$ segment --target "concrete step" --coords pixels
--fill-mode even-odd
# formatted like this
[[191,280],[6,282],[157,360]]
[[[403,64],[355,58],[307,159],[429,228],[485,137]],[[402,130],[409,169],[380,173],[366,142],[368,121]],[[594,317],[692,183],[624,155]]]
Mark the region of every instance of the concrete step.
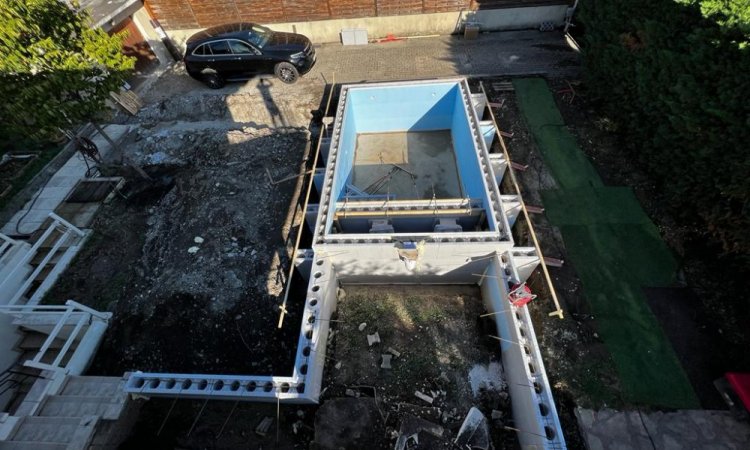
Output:
[[[59,353],[59,350],[50,350],[45,353],[39,362],[46,364],[51,364],[57,357]],[[38,349],[32,349],[26,350],[22,354],[19,359],[21,361],[33,360],[38,353]],[[67,362],[71,359],[74,350],[69,350],[60,363],[63,368]]]
[[[49,252],[50,251],[41,251],[36,253],[29,263],[31,265],[35,267],[41,264],[41,262],[45,259]],[[56,264],[61,258],[64,252],[63,250],[58,250],[52,257],[47,264],[52,265]]]
[[[0,257],[0,279],[2,279],[6,273],[18,264],[19,260],[21,260],[31,247],[30,245],[23,243],[21,244],[13,245],[7,248]],[[2,245],[1,241],[0,245]]]
[[10,440],[14,442],[45,443],[52,443],[69,444],[67,448],[86,448],[92,437],[98,420],[97,416],[90,416],[74,418],[46,417],[27,416],[22,419]]
[[[34,281],[36,282],[41,282],[45,280],[53,270],[55,267],[55,265],[51,263],[47,265],[35,276]],[[34,266],[35,268],[36,270],[36,266]],[[27,295],[31,295],[33,294],[29,294]]]
[[0,441],[0,450],[65,450],[68,448],[68,444],[62,443],[53,443],[31,442],[26,442]]
[[[46,254],[59,240],[63,239],[60,245],[59,249],[63,250],[70,247],[77,245],[80,240],[80,237],[71,232],[68,236],[69,237],[62,239],[65,233],[61,227],[52,233],[40,244],[38,252]],[[48,218],[42,225],[37,232],[33,233],[30,241],[37,242],[52,223],[52,219]]]
[[[39,350],[47,339],[48,335],[34,332],[26,332],[17,346],[18,349],[23,351],[32,350]],[[56,350],[61,348],[64,344],[64,340],[58,339],[54,339],[49,348]]]
[[101,416],[102,420],[118,420],[124,408],[127,397],[123,395],[116,394],[112,396],[89,396],[67,395],[56,395],[48,396],[37,415],[43,417],[81,417],[89,415]]
[[85,376],[70,376],[62,390],[60,395],[67,396],[107,397],[113,397],[118,394],[124,395],[123,387],[125,382],[121,377]]
[[[33,312],[31,313],[21,313],[17,314],[13,321],[13,325],[28,328],[26,329],[36,330],[36,328],[44,328],[46,333],[47,328],[51,331],[60,319],[63,312],[47,312],[45,313]],[[82,315],[87,314],[82,312],[74,312],[68,318],[65,326],[71,328],[75,326],[75,325]]]

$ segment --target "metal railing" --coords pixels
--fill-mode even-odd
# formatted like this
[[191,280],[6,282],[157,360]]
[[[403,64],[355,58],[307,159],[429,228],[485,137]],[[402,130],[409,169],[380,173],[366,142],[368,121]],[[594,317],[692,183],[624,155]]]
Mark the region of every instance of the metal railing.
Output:
[[[15,266],[0,283],[0,303],[11,305],[17,304],[31,287],[33,283],[60,250],[62,246],[68,243],[73,239],[80,239],[85,236],[85,232],[53,213],[48,214],[53,221],[22,258],[17,261]],[[35,268],[29,274],[29,265],[39,252],[43,250],[43,246],[56,231],[59,235],[53,242],[46,254]],[[13,245],[4,240],[3,246]]]
[[[32,315],[59,314],[57,321],[39,350],[33,358],[24,362],[23,365],[43,370],[63,371],[67,370],[61,365],[72,348],[75,342],[84,330],[84,326],[89,325],[96,320],[108,322],[111,317],[111,313],[103,313],[71,300],[68,300],[65,305],[6,305],[0,306],[0,313],[10,315],[18,319],[22,319]],[[64,339],[64,343],[51,363],[42,362],[56,339]],[[65,327],[73,325],[72,330],[64,337],[60,337]]]
[[4,255],[14,246],[19,242],[1,233],[0,234],[0,261]]

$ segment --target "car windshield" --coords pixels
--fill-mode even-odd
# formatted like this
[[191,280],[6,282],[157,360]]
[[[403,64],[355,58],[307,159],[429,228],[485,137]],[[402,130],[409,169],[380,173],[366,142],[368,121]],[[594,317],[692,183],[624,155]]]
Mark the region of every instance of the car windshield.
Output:
[[269,40],[272,33],[272,30],[262,26],[258,25],[253,25],[249,32],[248,41],[252,44],[258,48],[262,49]]

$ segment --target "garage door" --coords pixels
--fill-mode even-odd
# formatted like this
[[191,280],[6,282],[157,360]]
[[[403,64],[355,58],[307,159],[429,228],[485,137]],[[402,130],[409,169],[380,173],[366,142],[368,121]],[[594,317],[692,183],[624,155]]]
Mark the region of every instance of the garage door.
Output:
[[152,64],[158,63],[156,57],[147,42],[142,36],[133,21],[131,17],[128,17],[110,31],[110,35],[124,31],[127,31],[127,36],[123,43],[123,53],[128,56],[134,56],[136,59],[135,70],[137,74],[144,71]]

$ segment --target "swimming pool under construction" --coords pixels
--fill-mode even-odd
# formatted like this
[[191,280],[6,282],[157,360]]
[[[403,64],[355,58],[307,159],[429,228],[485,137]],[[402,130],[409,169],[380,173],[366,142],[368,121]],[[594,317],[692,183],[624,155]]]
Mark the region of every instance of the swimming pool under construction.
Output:
[[497,345],[511,400],[514,428],[519,429],[518,440],[523,448],[565,448],[565,442],[527,307],[511,298],[511,291],[522,285],[543,261],[536,247],[516,247],[512,231],[522,211],[522,201],[516,189],[500,190],[510,162],[498,142],[499,136],[484,93],[472,93],[465,78],[342,85],[328,132],[321,135],[310,174],[304,212],[310,245],[295,249],[293,277],[307,285],[294,367],[288,373],[271,376],[134,372],[127,381],[126,392],[149,397],[205,398],[307,404],[319,403],[325,370],[330,370],[326,354],[341,286],[355,285],[477,285],[482,309],[493,318],[498,337]]

